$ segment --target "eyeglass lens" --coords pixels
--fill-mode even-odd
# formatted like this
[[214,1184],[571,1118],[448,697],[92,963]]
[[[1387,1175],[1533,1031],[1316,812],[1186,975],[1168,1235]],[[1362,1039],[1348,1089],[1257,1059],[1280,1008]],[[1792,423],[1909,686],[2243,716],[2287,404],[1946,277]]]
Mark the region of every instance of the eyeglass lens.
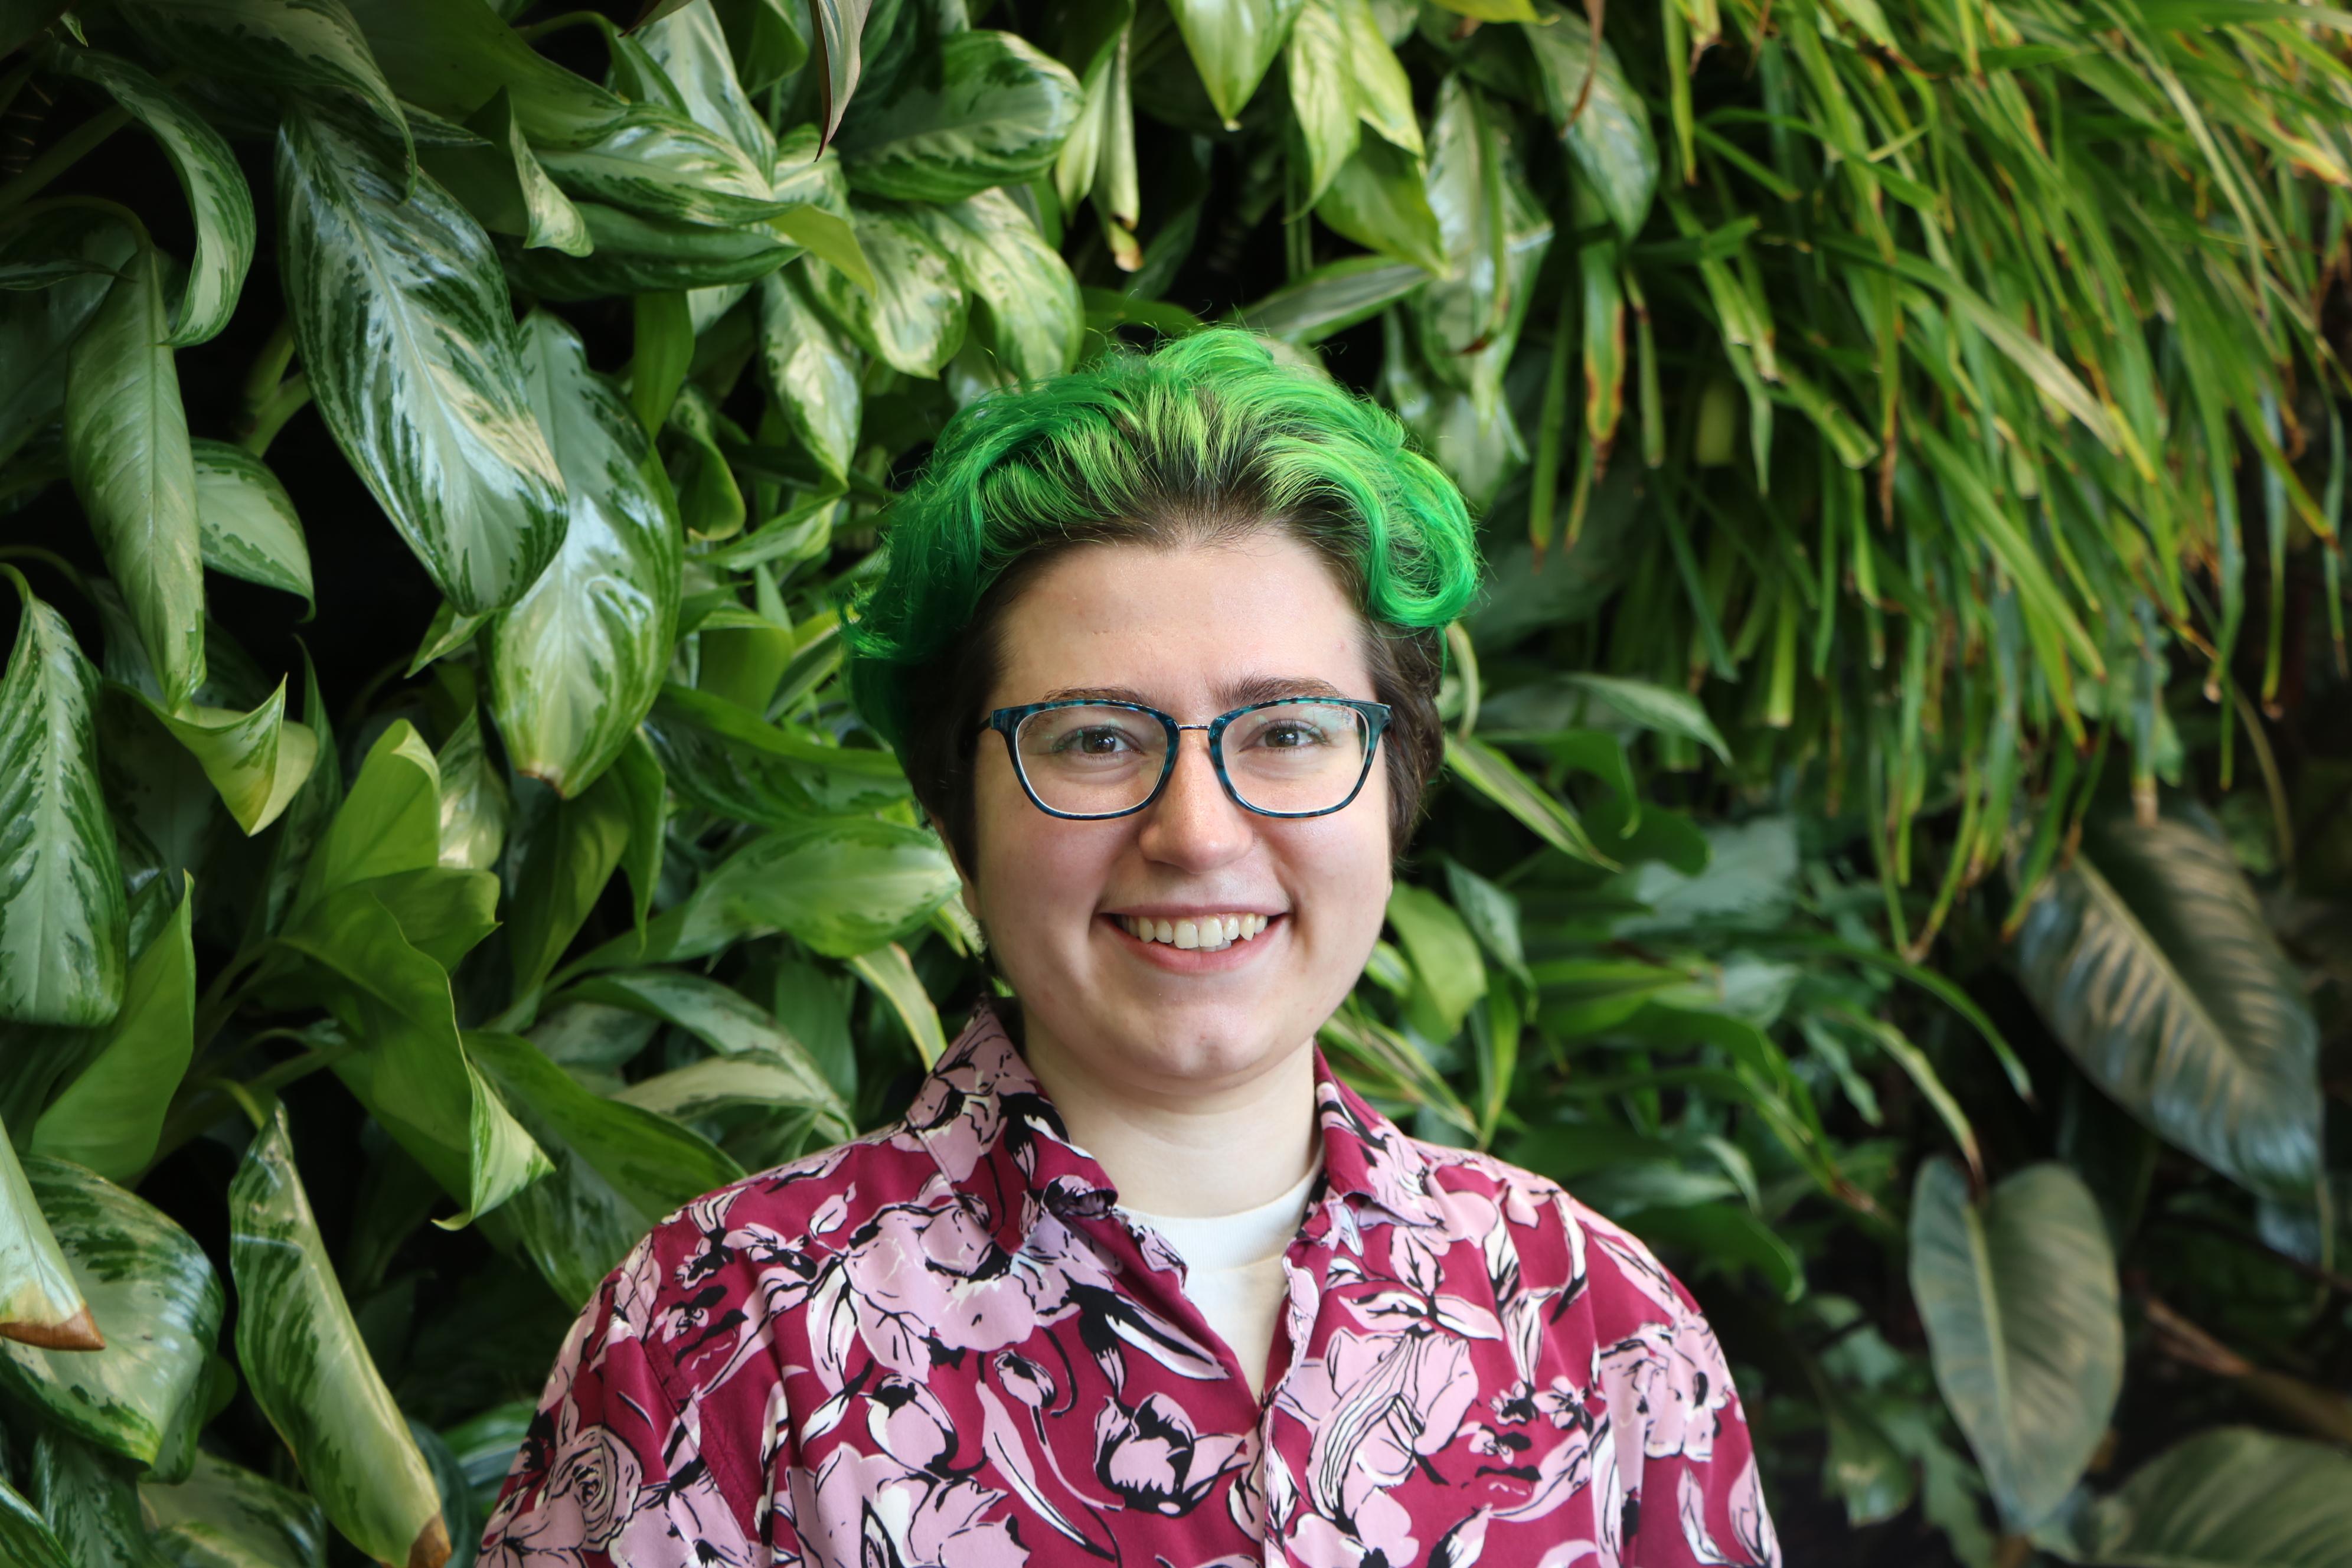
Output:
[[[1050,709],[1032,714],[1017,727],[1013,744],[1024,778],[1041,803],[1053,811],[1079,816],[1107,815],[1134,808],[1149,798],[1166,768],[1167,731],[1150,713],[1112,706],[1080,705]],[[1308,700],[1279,703],[1245,711],[1227,725],[1219,741],[1227,776],[1244,804],[1264,811],[1286,814],[1330,810],[1346,800],[1364,773],[1369,740],[1367,721],[1352,707]]]

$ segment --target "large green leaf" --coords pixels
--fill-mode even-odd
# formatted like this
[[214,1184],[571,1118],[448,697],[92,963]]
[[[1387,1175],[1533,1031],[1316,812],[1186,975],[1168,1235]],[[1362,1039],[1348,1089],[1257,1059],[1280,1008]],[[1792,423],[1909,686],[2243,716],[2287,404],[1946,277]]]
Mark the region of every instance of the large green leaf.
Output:
[[205,680],[205,614],[194,467],[173,353],[158,253],[142,246],[131,258],[70,354],[66,386],[65,427],[70,475],[110,572],[124,593],[167,708],[185,701]]
[[937,1008],[904,947],[895,942],[865,953],[850,955],[847,962],[852,970],[893,1008],[914,1045],[919,1060],[928,1068],[936,1066],[947,1045]]
[[614,1097],[619,1102],[682,1121],[738,1105],[785,1107],[803,1110],[819,1125],[845,1137],[845,1125],[838,1120],[840,1100],[831,1088],[802,1064],[761,1052],[733,1057],[714,1057],[633,1083]]
[[547,247],[574,258],[591,253],[594,244],[580,209],[556,185],[529,143],[507,90],[503,88],[468,121],[468,128],[478,134],[478,143],[427,146],[419,153],[423,166],[488,230],[518,238],[524,248]]
[[0,462],[6,462],[30,436],[56,416],[62,405],[68,353],[84,327],[108,296],[118,272],[127,266],[138,245],[131,228],[110,213],[76,206],[57,208],[18,220],[0,240],[0,262],[15,265],[61,265],[73,269],[44,288],[0,291],[0,362],[10,368],[0,379]]
[[2352,1460],[2340,1448],[2244,1426],[2221,1426],[2195,1434],[2139,1468],[2117,1492],[2091,1503],[2080,1515],[2034,1534],[2034,1543],[2070,1561],[2124,1568],[2338,1568],[2352,1533]]
[[1307,153],[1307,186],[1303,199],[1310,205],[1318,200],[1341,164],[1356,151],[1360,132],[1353,83],[1353,65],[1348,28],[1336,0],[1303,0],[1283,49],[1288,94],[1298,135]]
[[343,94],[371,107],[382,127],[404,139],[404,161],[407,131],[400,102],[373,58],[366,40],[343,0],[303,0],[299,5],[280,0],[124,0],[122,7],[142,36],[167,58],[228,82],[257,81],[279,87]]
[[1370,248],[1414,266],[1423,273],[1445,274],[1454,267],[1448,255],[1447,240],[1431,200],[1421,159],[1377,138],[1356,147],[1336,170],[1315,206],[1317,213],[1331,229]]
[[314,604],[310,558],[299,519],[284,488],[262,460],[233,444],[196,437],[191,444],[203,563],[214,571],[301,596],[308,609]]
[[1433,1045],[1443,1045],[1457,1033],[1470,1007],[1486,991],[1487,978],[1477,943],[1461,917],[1438,895],[1403,882],[1393,887],[1388,907],[1388,921],[1397,933],[1418,982],[1408,998],[1408,1020]]
[[1077,82],[1066,67],[1015,34],[969,29],[940,39],[936,58],[903,74],[887,95],[863,97],[840,128],[838,144],[852,187],[877,195],[909,201],[954,202],[998,185],[1024,184],[1045,174],[1076,123],[1085,101]]
[[164,1116],[187,1068],[193,1048],[195,968],[192,937],[194,894],[184,877],[175,908],[131,968],[123,1003],[112,1022],[100,1031],[80,1070],[53,1100],[32,1127],[30,1152],[78,1163],[117,1183],[133,1183],[153,1156]]
[[828,474],[844,478],[856,448],[863,410],[857,350],[816,311],[806,268],[788,266],[761,279],[759,285],[761,364],[772,398],[797,437]]
[[504,777],[492,764],[483,742],[478,711],[470,710],[435,757],[440,779],[440,865],[462,869],[489,869],[495,866],[504,847],[511,806]]
[[[5,1128],[0,1128],[0,1338],[35,1346],[88,1352],[103,1344],[68,1263],[30,1186]],[[0,1523],[0,1542],[5,1542],[5,1523]]]
[[78,1568],[37,1510],[4,1479],[0,1479],[0,1552],[7,1553],[7,1561],[23,1568]]
[[90,49],[60,49],[57,57],[70,73],[102,89],[156,138],[174,168],[194,219],[195,245],[170,344],[184,347],[210,340],[226,325],[237,301],[255,247],[256,226],[251,193],[226,140],[143,68],[111,55]]
[[632,36],[667,78],[687,114],[701,126],[725,134],[763,172],[773,168],[777,149],[774,132],[739,79],[734,55],[716,5],[689,5],[635,31]]
[[2030,1166],[1998,1184],[1981,1205],[1971,1204],[1966,1173],[1939,1154],[1921,1165],[1911,1213],[1910,1279],[1940,1389],[1973,1449],[2010,1530],[2021,1532],[2051,1513],[2080,1477],[2106,1427],[2121,1385],[2124,1349],[2115,1257],[2095,1200],[2073,1171],[2054,1163]]
[[139,1496],[156,1521],[153,1546],[173,1568],[325,1568],[326,1518],[314,1500],[206,1452],[199,1452],[192,1474],[179,1485],[142,1484]]
[[951,861],[935,837],[927,831],[872,818],[851,817],[811,823],[762,835],[729,858],[698,889],[684,924],[683,952],[702,951],[753,931],[784,931],[824,955],[846,958],[899,940],[922,925],[960,887]]
[[1017,381],[1041,380],[1069,370],[1077,358],[1086,322],[1076,280],[1058,252],[1045,243],[1024,210],[1003,191],[990,190],[952,205],[912,209],[930,237],[953,261],[960,279],[976,309],[973,335],[996,356],[1003,370]]
[[809,0],[814,26],[811,40],[811,73],[817,98],[823,142],[828,142],[837,131],[852,100],[862,68],[862,37],[872,0]]
[[509,96],[515,116],[535,146],[575,148],[595,140],[627,108],[623,100],[538,52],[482,0],[342,0],[365,33],[368,47],[402,99],[452,121],[467,121],[502,90]]
[[801,254],[800,247],[782,234],[775,223],[719,226],[648,217],[596,202],[581,202],[577,208],[585,226],[589,255],[558,255],[543,248],[506,250],[507,264],[523,289],[548,300],[577,300],[615,294],[692,289],[745,283],[761,278]]
[[1426,190],[1444,239],[1449,274],[1415,295],[1404,308],[1415,326],[1422,363],[1435,380],[1470,393],[1482,421],[1490,418],[1501,402],[1501,375],[1511,357],[1553,229],[1549,217],[1526,183],[1505,110],[1459,76],[1449,76],[1441,87],[1431,126]]
[[297,916],[330,893],[373,879],[440,864],[441,784],[437,762],[415,728],[403,719],[388,726],[375,740],[349,791],[335,808],[306,865],[290,912]]
[[1171,0],[1171,10],[1213,106],[1228,129],[1238,129],[1238,118],[1284,45],[1305,0]]
[[518,1196],[498,1217],[492,1232],[510,1231],[558,1294],[575,1307],[585,1303],[601,1280],[657,1221],[699,1194],[740,1179],[741,1168],[700,1136],[662,1115],[593,1093],[525,1040],[506,1035],[473,1034],[467,1043],[555,1164],[554,1174]]
[[831,266],[814,268],[808,277],[819,303],[861,346],[905,374],[934,378],[962,345],[968,308],[953,263],[910,213],[893,205],[860,202],[855,208],[856,236],[876,275],[876,288],[870,294]]
[[58,611],[37,598],[16,568],[1,566],[17,590],[22,606],[16,637],[0,689],[0,1016],[24,1023],[90,1026],[109,1021],[121,1003],[126,965],[127,910],[114,832],[101,791],[93,741],[93,710],[99,679]]
[[29,1494],[48,1521],[68,1559],[79,1568],[148,1568],[145,1526],[142,1519],[136,1480],[129,1463],[56,1430],[45,1430],[35,1436],[29,1468]]
[[2126,814],[2095,815],[2085,823],[2079,855],[2053,873],[2019,930],[2016,951],[2022,982],[2055,1035],[2094,1080],[2155,1131],[2253,1191],[2294,1203],[2306,1202],[2321,1162],[2316,1026],[2296,972],[2281,951],[2228,844],[2192,807],[2171,806],[2154,826],[2140,827]]
[[788,1058],[805,1058],[805,1051],[768,1010],[733,988],[709,977],[686,970],[650,968],[610,973],[592,978],[564,993],[569,999],[622,1007],[682,1027],[720,1055],[763,1053]]
[[342,449],[451,604],[475,615],[518,600],[561,546],[565,521],[563,481],[527,400],[516,328],[497,260],[483,229],[425,174],[404,192],[400,167],[362,128],[310,107],[288,111],[278,148],[281,263],[293,331],[320,412]]
[[783,210],[772,193],[770,163],[755,159],[722,132],[697,124],[681,110],[656,100],[630,104],[593,140],[579,147],[541,147],[538,158],[558,183],[575,196],[604,203],[649,217],[681,222],[721,225],[759,222]]
[[1547,2],[1543,24],[1523,28],[1537,65],[1545,104],[1584,177],[1595,186],[1609,216],[1629,240],[1640,232],[1648,213],[1658,180],[1659,156],[1650,127],[1648,105],[1628,79],[1611,43],[1595,37],[1584,16]]
[[284,719],[285,684],[282,680],[269,697],[245,713],[193,701],[170,713],[142,693],[138,695],[158,721],[193,754],[242,829],[249,836],[258,833],[279,816],[309,776],[318,759],[317,736],[308,726]]
[[280,1106],[254,1136],[229,1186],[231,1268],[238,1295],[237,1356],[255,1401],[290,1449],[307,1489],[346,1538],[379,1563],[434,1568],[450,1551],[434,1481],[363,1342],[323,1244],[296,1164],[285,1109]]
[[65,1255],[106,1346],[100,1350],[50,1350],[0,1341],[0,1386],[48,1420],[172,1479],[186,1473],[202,1408],[205,1370],[225,1308],[222,1286],[202,1247],[153,1205],[77,1164],[34,1155],[24,1162],[24,1173]]
[[608,770],[607,774],[573,799],[564,800],[547,791],[525,792],[508,872],[510,888],[508,936],[517,993],[525,994],[547,976],[576,934],[632,844],[642,805],[625,772]]
[[1449,734],[1445,740],[1446,762],[1452,773],[1507,812],[1553,847],[1576,858],[1597,865],[1615,865],[1595,845],[1572,811],[1558,796],[1529,778],[1501,752],[1471,738]]
[[891,753],[825,744],[763,721],[723,698],[673,684],[667,687],[645,723],[645,732],[659,756],[672,788],[688,803],[725,816],[773,827],[795,827],[814,816],[870,810],[906,797],[908,787],[902,772]]
[[571,517],[562,549],[529,591],[493,625],[489,644],[492,706],[510,764],[570,797],[592,785],[625,743],[660,689],[676,635],[683,539],[666,486],[647,478],[646,436],[620,393],[589,368],[580,337],[559,319],[541,310],[524,322],[524,366],[531,405],[564,477]]

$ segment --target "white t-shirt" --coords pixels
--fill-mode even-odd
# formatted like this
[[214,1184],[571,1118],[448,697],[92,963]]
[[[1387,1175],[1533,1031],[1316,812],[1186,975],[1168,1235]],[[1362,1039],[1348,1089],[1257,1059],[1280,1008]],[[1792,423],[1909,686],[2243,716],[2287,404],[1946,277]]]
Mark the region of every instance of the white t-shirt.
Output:
[[1300,1183],[1267,1204],[1235,1214],[1204,1217],[1166,1217],[1129,1208],[1128,1214],[1160,1234],[1187,1266],[1183,1289],[1214,1331],[1234,1350],[1254,1395],[1262,1395],[1276,1327],[1287,1290],[1282,1260],[1304,1217],[1308,1194],[1321,1172],[1319,1160]]

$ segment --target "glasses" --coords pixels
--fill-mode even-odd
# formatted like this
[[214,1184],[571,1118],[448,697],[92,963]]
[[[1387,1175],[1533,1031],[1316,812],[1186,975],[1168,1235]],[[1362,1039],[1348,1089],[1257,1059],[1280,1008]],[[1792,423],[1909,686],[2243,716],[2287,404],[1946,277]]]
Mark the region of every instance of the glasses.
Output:
[[1202,724],[1181,724],[1170,714],[1139,704],[1076,699],[996,710],[982,727],[1003,734],[1017,774],[1031,802],[1050,816],[1069,819],[1104,819],[1139,812],[1158,798],[1172,773],[1181,731],[1203,731],[1218,780],[1230,798],[1247,811],[1280,818],[1312,817],[1341,810],[1359,794],[1392,710],[1383,703],[1340,699],[1287,698],[1240,707]]

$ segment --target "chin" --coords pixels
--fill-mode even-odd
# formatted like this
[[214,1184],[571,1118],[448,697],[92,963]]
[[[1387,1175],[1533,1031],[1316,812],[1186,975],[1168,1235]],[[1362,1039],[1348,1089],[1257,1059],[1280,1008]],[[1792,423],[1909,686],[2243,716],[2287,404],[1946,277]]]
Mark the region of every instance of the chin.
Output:
[[1255,1076],[1305,1046],[1314,1032],[1311,1025],[1269,1030],[1266,1011],[1242,1006],[1149,1007],[1117,1033],[1116,1061],[1132,1074],[1167,1083],[1214,1084]]

